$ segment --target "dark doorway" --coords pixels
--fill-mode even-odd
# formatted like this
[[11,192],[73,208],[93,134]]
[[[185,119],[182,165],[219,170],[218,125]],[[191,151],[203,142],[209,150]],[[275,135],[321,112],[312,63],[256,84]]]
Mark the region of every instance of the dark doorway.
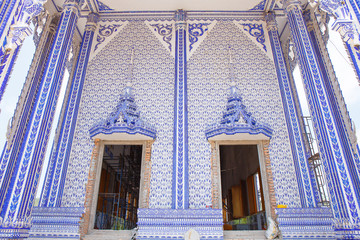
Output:
[[105,145],[101,173],[94,229],[130,230],[136,227],[137,217],[137,212],[139,199],[140,177],[141,169],[142,149],[142,145]]
[[260,171],[259,157],[258,156],[257,145],[220,145],[220,152],[221,174],[224,230],[261,230],[266,229],[266,218]]

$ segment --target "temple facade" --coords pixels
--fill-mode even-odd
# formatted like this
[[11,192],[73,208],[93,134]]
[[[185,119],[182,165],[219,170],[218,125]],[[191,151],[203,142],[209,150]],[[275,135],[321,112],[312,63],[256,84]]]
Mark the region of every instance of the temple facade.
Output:
[[[280,0],[139,1],[105,0],[9,0],[0,2],[0,98],[1,102],[24,39],[34,33],[36,50],[6,136],[6,143],[0,155],[0,239],[278,239],[360,239],[360,161],[355,129],[349,115],[326,46],[330,27],[341,35],[356,75],[360,76],[360,51],[359,47],[360,17],[358,2],[353,0]],[[304,117],[292,72],[299,65],[310,114]],[[63,102],[58,101],[66,69],[69,77]],[[59,121],[53,120],[57,104],[62,104]],[[49,139],[51,128],[56,128],[55,139]],[[40,183],[41,170],[46,173],[44,183]],[[50,157],[45,156],[47,148],[51,148]],[[330,16],[335,19],[329,26]]]

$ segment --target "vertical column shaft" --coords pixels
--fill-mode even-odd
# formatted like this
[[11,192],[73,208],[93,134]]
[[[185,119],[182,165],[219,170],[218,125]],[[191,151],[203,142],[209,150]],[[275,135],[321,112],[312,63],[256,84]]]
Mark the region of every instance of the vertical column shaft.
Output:
[[340,225],[345,228],[350,229],[359,221],[359,189],[356,182],[360,179],[355,179],[351,172],[354,171],[353,166],[349,165],[349,161],[354,162],[353,156],[349,156],[346,152],[346,143],[340,135],[338,123],[336,121],[331,101],[324,77],[324,74],[319,63],[321,61],[313,48],[309,34],[307,30],[305,22],[302,15],[302,10],[299,1],[295,0],[283,0],[290,27],[292,38],[295,44],[296,54],[299,60],[305,88],[310,110],[314,125],[316,135],[319,145],[320,155],[323,160],[331,199],[333,213],[335,218]]
[[2,184],[1,189],[5,189],[5,197],[1,199],[2,207],[0,215],[3,220],[0,229],[0,237],[22,238],[27,237],[31,222],[31,213],[32,209],[39,177],[55,111],[57,101],[65,68],[65,62],[68,57],[70,45],[74,34],[75,27],[78,17],[78,0],[67,0],[65,2],[59,25],[48,61],[36,96],[36,100],[31,110],[31,116],[26,125],[24,140],[21,143],[21,147],[18,155],[9,161],[15,162],[13,171],[10,174],[10,183],[6,186]]
[[[21,47],[19,45],[16,49],[10,52],[7,52],[4,56],[4,58],[0,60],[0,79],[3,79],[0,86],[0,103],[1,101],[3,96],[9,79],[14,65],[18,55],[19,51]],[[5,75],[3,78],[2,75]],[[2,61],[3,59],[4,61],[4,62]]]
[[12,119],[10,128],[7,133],[7,142],[0,159],[0,199],[3,199],[7,189],[15,163],[15,161],[9,161],[9,159],[16,159],[19,153],[21,147],[21,143],[23,142],[26,135],[26,126],[28,121],[29,123],[32,113],[31,109],[36,100],[36,95],[39,90],[42,77],[43,76],[46,62],[50,53],[52,43],[54,39],[56,26],[58,19],[49,17],[45,27],[41,35],[41,39],[37,48],[32,62],[23,88],[16,107],[14,116]]
[[37,15],[43,10],[42,5],[45,0],[30,1],[8,0],[0,4],[0,102],[6,86],[9,79],[10,74],[19,50],[19,46],[21,46],[24,38],[31,34],[31,30],[29,26],[29,22],[33,17]]
[[303,116],[304,116],[301,108],[300,101],[298,93],[293,74],[294,69],[297,61],[295,57],[293,58],[289,55],[291,51],[292,53],[291,47],[293,44],[290,38],[288,38],[285,43],[282,43],[282,48],[285,62],[288,74],[290,86],[292,93],[294,103],[300,126],[300,130],[302,135],[303,145],[304,143],[308,163],[310,172],[310,176],[312,184],[312,188],[314,192],[315,198],[316,203],[322,204],[321,199],[320,193],[321,194],[315,175],[315,170],[310,164],[309,160],[312,156],[311,148],[309,140],[307,136],[306,128]]
[[41,195],[40,206],[43,207],[60,207],[62,196],[69,160],[72,143],[81,96],[83,86],[86,74],[86,70],[91,50],[94,33],[98,20],[98,15],[93,13],[88,16],[88,21],[85,30],[73,78],[71,82],[71,87],[69,97],[65,106],[65,110],[63,120],[61,124],[59,136],[50,157],[50,161],[45,180],[45,184]]
[[174,142],[173,175],[173,196],[172,207],[175,209],[187,209],[189,205],[188,188],[188,135],[187,128],[188,124],[187,115],[187,91],[186,52],[186,31],[185,12],[181,10],[178,10],[175,16],[176,40],[175,52],[176,50],[175,63],[175,96],[174,119]]
[[274,15],[270,13],[266,17],[269,36],[270,40],[279,83],[288,130],[289,134],[293,157],[299,188],[300,198],[302,207],[316,207],[316,200],[309,168],[307,160],[306,150],[302,134],[298,113],[291,88],[290,82],[281,46]]
[[[18,1],[16,0],[10,0],[6,1],[3,1],[0,5],[0,102],[1,100],[7,84],[7,79],[4,79],[2,76],[6,74],[8,65],[10,65],[7,63],[11,60],[10,59],[12,55],[13,57],[14,51],[10,51],[10,49],[6,49],[5,47],[6,43],[6,37],[8,32],[7,30],[10,26],[12,21],[12,17],[15,13],[14,14],[14,9],[15,9]],[[20,49],[18,48],[15,50],[17,51]]]
[[358,46],[353,46],[348,42],[344,42],[345,45],[348,51],[349,56],[350,54],[350,58],[352,61],[352,65],[357,75],[357,77],[360,85],[360,55],[359,50],[360,52],[360,47]]
[[356,188],[360,188],[359,178],[354,176],[360,175],[360,162],[358,154],[356,137],[356,133],[352,127],[352,123],[348,112],[346,106],[338,81],[335,74],[335,71],[331,63],[330,57],[326,49],[326,44],[323,39],[314,13],[307,9],[304,14],[308,29],[311,42],[316,54],[321,57],[318,58],[319,64],[324,80],[324,85],[327,91],[327,95],[333,104],[330,105],[334,118],[339,136],[342,139],[344,151],[346,155],[345,159],[350,167],[350,173],[352,176]]
[[[7,34],[7,30],[11,24],[12,19],[12,15],[14,15],[14,10],[19,1],[15,0],[6,0],[8,1],[3,1],[0,4],[0,47],[2,47],[5,45],[4,42],[5,38]],[[1,57],[1,53],[0,55]]]

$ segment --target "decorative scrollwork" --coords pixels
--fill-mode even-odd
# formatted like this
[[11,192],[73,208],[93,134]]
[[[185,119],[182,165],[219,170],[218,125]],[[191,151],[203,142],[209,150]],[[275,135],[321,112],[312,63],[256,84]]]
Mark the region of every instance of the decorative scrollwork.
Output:
[[171,51],[172,45],[171,47],[172,34],[173,28],[172,24],[151,24],[150,26],[154,27],[154,31],[155,31],[160,35],[163,37],[163,41],[167,43],[169,46],[170,53]]
[[263,0],[262,1],[252,8],[249,10],[264,10],[265,6],[265,2],[267,1]]
[[100,1],[97,1],[98,5],[100,11],[113,10],[113,9],[108,6]]
[[32,33],[32,32],[29,26],[31,20],[40,14],[43,10],[43,4],[47,1],[43,0],[26,0],[21,7],[18,8],[12,21],[9,32],[6,38],[7,45],[6,48],[10,49],[14,49],[18,46],[22,45],[23,40]]
[[244,24],[240,24],[242,25],[244,30],[248,32],[251,36],[256,38],[257,42],[261,44],[262,45],[264,50],[267,51],[265,44],[265,39],[264,34],[263,27],[261,24],[257,24],[248,23]]
[[97,50],[98,46],[104,42],[106,38],[110,36],[115,32],[117,32],[118,28],[118,27],[122,26],[119,24],[115,24],[111,25],[100,25],[99,32],[99,33],[96,40],[97,40],[97,44],[95,46],[95,50]]
[[28,0],[24,2],[24,10],[22,10],[28,14],[28,15],[32,16],[36,16],[40,14],[43,10],[43,5],[46,1],[43,0],[37,1]]
[[319,1],[320,5],[320,8],[325,11],[329,13],[334,14],[337,10],[339,7],[340,9],[343,4],[344,6],[343,1],[337,0],[321,0],[323,1]]
[[208,28],[207,26],[211,24],[209,23],[192,23],[194,24],[189,24],[188,31],[189,29],[189,40],[190,42],[189,51],[191,51],[193,47],[193,43],[194,45],[198,40],[199,37],[203,36],[203,35],[207,30],[208,32]]

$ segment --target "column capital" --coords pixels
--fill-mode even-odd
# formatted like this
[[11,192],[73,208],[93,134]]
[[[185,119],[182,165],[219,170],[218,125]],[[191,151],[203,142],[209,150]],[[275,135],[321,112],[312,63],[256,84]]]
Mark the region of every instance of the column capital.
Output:
[[52,33],[56,33],[57,27],[59,20],[59,16],[54,16],[51,20],[51,22],[49,26],[49,31]]
[[301,4],[299,0],[282,0],[283,6],[283,7],[286,11],[290,11],[294,9],[298,8],[302,5],[299,4]]
[[66,0],[63,5],[64,10],[62,11],[71,10],[78,15],[79,15],[80,11],[79,4],[80,0]]
[[175,29],[177,30],[181,29],[185,29],[186,27],[186,12],[184,10],[180,9],[178,9],[175,13],[175,21],[176,21],[175,25]]
[[175,21],[180,22],[185,22],[186,18],[186,12],[182,9],[178,9],[177,11],[176,9],[175,16]]
[[278,30],[276,20],[275,14],[272,12],[270,12],[265,15],[265,19],[267,24],[267,30],[270,31],[276,31]]
[[89,13],[89,14],[87,18],[87,22],[85,27],[85,31],[95,31],[95,30],[97,26],[97,24],[99,20],[99,15],[96,13],[93,12]]
[[314,30],[314,23],[313,19],[311,15],[312,14],[310,10],[311,9],[306,9],[303,13],[304,20],[306,24],[308,31],[310,31]]

